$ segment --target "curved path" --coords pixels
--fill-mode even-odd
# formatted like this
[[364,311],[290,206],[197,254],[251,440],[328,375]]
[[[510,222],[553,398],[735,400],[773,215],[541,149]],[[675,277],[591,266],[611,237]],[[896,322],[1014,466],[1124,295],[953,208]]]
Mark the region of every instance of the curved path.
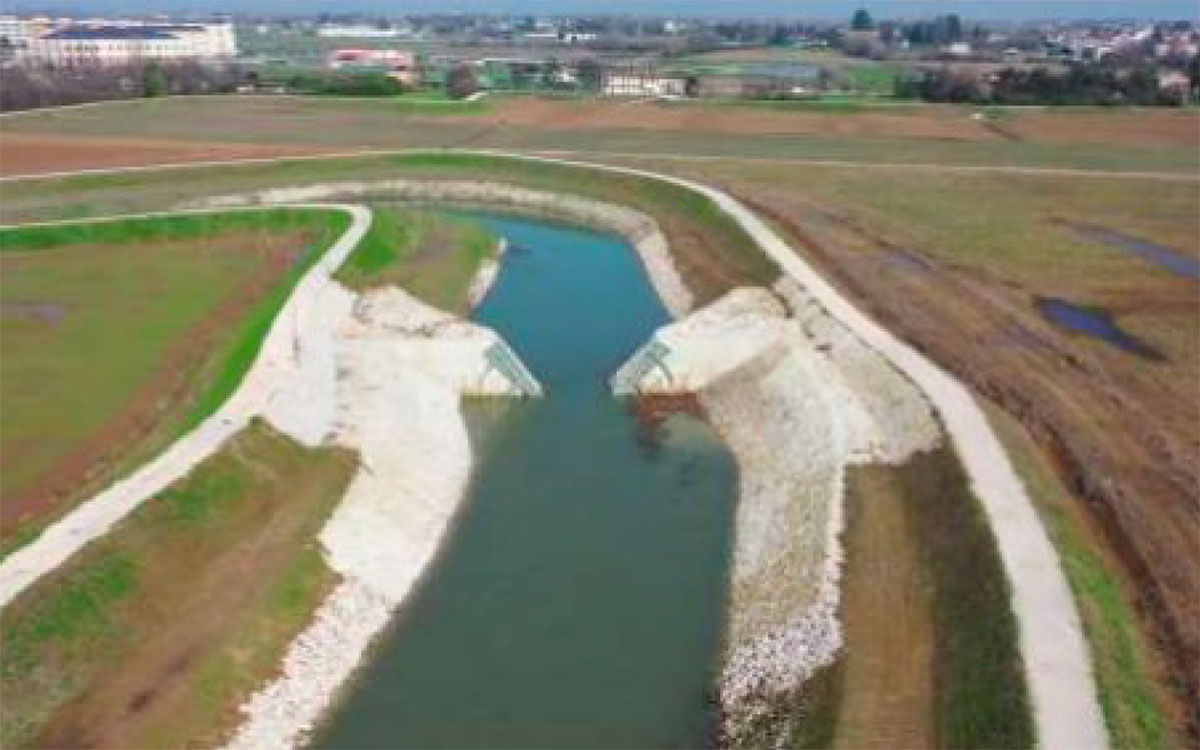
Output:
[[[1055,551],[1005,451],[967,387],[865,315],[828,283],[759,217],[728,194],[697,182],[638,169],[491,150],[474,150],[461,152],[602,170],[668,182],[704,195],[740,225],[786,274],[805,287],[831,314],[920,387],[938,412],[989,519],[1011,587],[1013,607],[1018,622],[1020,646],[1040,745],[1049,748],[1103,748],[1109,741],[1096,695],[1087,647],[1071,595]],[[217,414],[136,475],[89,502],[52,527],[36,541],[0,564],[0,605],[22,588],[63,561],[69,554],[102,533],[138,503],[131,497],[163,477],[174,466],[194,466],[199,450],[211,450],[239,427],[229,429],[222,420],[248,420],[247,400],[261,404],[263,384],[248,377],[237,393]],[[321,284],[367,228],[369,214],[365,209],[339,206],[353,213],[356,222],[301,284]],[[283,332],[288,309],[312,299],[299,286],[268,337],[272,343],[287,342],[294,331]],[[156,166],[110,170],[82,170],[76,174],[156,170]],[[92,508],[111,492],[118,498],[106,503],[107,513]],[[256,374],[269,358],[266,344],[252,371]],[[146,474],[136,492],[124,487]],[[270,163],[288,159],[251,159],[245,163]],[[429,153],[429,149],[373,153]],[[207,166],[199,162],[168,167]]]
[[[142,502],[186,474],[248,424],[253,417],[262,413],[290,370],[286,366],[302,328],[298,322],[309,317],[321,292],[331,283],[331,275],[342,263],[370,227],[371,213],[366,207],[338,204],[298,204],[294,207],[346,211],[351,217],[351,225],[300,280],[264,338],[259,353],[236,391],[216,412],[150,462],[83,503],[46,528],[41,535],[0,562],[0,607],[5,605],[40,578],[58,567],[83,546],[104,534]],[[52,224],[87,223],[168,215],[163,212],[47,223]],[[224,213],[234,210],[264,210],[257,208],[169,212],[171,216],[187,213]]]

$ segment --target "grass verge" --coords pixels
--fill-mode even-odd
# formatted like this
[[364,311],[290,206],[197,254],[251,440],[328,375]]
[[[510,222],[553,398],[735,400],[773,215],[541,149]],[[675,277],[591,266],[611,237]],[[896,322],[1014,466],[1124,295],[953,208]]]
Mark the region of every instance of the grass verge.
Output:
[[920,540],[920,553],[932,592],[933,621],[935,632],[934,669],[934,709],[936,742],[939,746],[959,748],[1032,748],[1035,738],[1018,645],[1016,619],[1010,607],[1010,590],[989,524],[955,455],[947,447],[931,453],[918,455],[898,470],[914,536]]
[[1101,704],[1113,748],[1163,748],[1186,744],[1172,737],[1171,722],[1166,709],[1167,698],[1157,686],[1156,671],[1152,653],[1113,560],[1106,558],[1078,510],[1079,505],[1066,491],[1045,454],[1010,415],[989,403],[987,413],[1033,500],[1055,548],[1075,598],[1089,646]]
[[285,648],[335,581],[317,550],[316,534],[343,493],[355,467],[354,455],[337,449],[305,449],[257,421],[187,476],[138,508],[107,535],[84,549],[58,570],[26,591],[3,610],[4,653],[0,682],[5,699],[0,705],[0,729],[5,747],[40,746],[77,747],[98,745],[136,747],[213,746],[235,716],[237,704],[277,667]]

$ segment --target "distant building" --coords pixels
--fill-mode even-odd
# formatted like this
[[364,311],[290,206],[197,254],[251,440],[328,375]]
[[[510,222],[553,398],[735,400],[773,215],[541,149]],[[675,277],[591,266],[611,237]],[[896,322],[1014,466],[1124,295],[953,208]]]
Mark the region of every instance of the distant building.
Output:
[[66,23],[65,21],[55,21],[46,17],[30,18],[21,18],[5,15],[0,15],[0,47],[4,52],[6,57],[20,59],[25,57],[33,40],[53,30]]
[[226,60],[236,56],[236,44],[232,25],[228,23],[210,24],[166,24],[68,25],[30,39],[22,60],[58,67],[78,67],[124,65],[139,61]]
[[1188,99],[1191,88],[1191,82],[1189,76],[1183,72],[1171,70],[1160,73],[1158,77],[1158,88],[1164,94],[1175,99],[1181,103],[1185,103]]
[[659,74],[651,69],[644,70],[632,69],[614,69],[606,72],[602,89],[603,93],[608,96],[621,97],[631,96],[640,97],[673,97],[688,95],[688,77]]
[[412,52],[397,50],[345,48],[335,50],[326,58],[326,68],[333,70],[381,71],[407,86],[414,87],[421,82],[416,57]]
[[590,33],[567,31],[541,31],[525,33],[521,36],[524,40],[534,42],[544,42],[566,44],[574,44],[595,41],[598,36],[594,33]]
[[365,25],[321,25],[317,31],[318,36],[328,38],[395,38],[402,35],[401,30],[396,28],[382,28]]

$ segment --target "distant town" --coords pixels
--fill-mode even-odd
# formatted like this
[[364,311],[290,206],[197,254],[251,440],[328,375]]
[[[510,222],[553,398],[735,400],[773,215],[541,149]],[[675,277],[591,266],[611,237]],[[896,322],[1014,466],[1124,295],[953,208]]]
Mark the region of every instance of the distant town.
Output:
[[[207,93],[394,95],[420,92],[458,98],[509,92],[635,97],[845,101],[898,99],[1003,104],[1109,104],[1180,105],[1196,101],[1200,91],[1200,33],[1192,22],[1045,22],[1021,24],[980,23],[951,13],[912,21],[877,18],[864,8],[838,24],[829,22],[608,17],[543,18],[442,15],[392,18],[325,14],[313,17],[133,18],[0,17],[0,57],[5,83],[0,108],[12,110],[128,97]],[[738,61],[739,51],[757,50],[752,59]]]

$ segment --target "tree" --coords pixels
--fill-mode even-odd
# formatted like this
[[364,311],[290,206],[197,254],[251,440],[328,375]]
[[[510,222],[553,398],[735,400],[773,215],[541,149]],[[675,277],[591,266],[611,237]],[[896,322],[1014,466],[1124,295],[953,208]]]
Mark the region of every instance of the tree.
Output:
[[168,91],[168,80],[166,72],[160,63],[150,62],[145,65],[142,74],[142,93],[144,97],[157,97],[166,95]]
[[604,70],[600,63],[592,58],[587,58],[580,61],[577,65],[577,76],[583,89],[592,92],[599,92],[603,86]]
[[851,21],[851,28],[857,31],[874,29],[874,22],[869,12],[865,9],[860,8],[854,14]]
[[479,84],[474,69],[468,64],[460,64],[450,71],[446,80],[446,94],[453,99],[464,99],[479,90]]

